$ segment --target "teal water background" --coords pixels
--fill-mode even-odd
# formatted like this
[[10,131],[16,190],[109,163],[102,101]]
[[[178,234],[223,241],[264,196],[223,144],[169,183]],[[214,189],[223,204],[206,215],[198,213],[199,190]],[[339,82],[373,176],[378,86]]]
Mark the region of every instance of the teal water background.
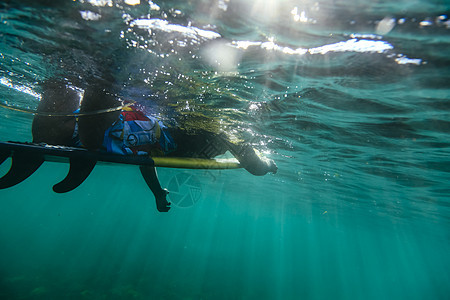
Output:
[[[163,186],[171,187],[172,196],[191,195],[196,204],[175,206],[167,213],[158,213],[151,193],[135,166],[99,165],[78,189],[63,195],[52,193],[51,186],[66,176],[67,164],[46,163],[25,182],[0,192],[0,299],[448,299],[450,292],[450,227],[449,148],[450,134],[449,64],[449,6],[443,1],[400,1],[394,4],[383,1],[156,1],[130,5],[132,1],[6,1],[0,3],[0,140],[31,141],[32,114],[23,111],[36,109],[43,81],[60,76],[68,79],[77,87],[85,89],[93,75],[111,79],[119,96],[131,98],[168,121],[175,115],[209,116],[222,120],[223,131],[249,138],[257,148],[278,163],[279,173],[256,178],[243,170],[209,171],[157,169]],[[0,166],[0,176],[8,172],[9,160]],[[176,190],[175,179],[190,178]]]

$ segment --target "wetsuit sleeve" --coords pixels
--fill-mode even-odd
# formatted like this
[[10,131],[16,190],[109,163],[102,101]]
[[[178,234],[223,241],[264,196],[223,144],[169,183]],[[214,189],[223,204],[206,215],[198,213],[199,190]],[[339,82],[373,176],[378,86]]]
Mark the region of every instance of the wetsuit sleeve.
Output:
[[253,175],[260,176],[267,174],[269,172],[276,173],[278,169],[274,161],[263,156],[259,156],[255,151],[250,145],[237,145],[230,142],[226,142],[228,146],[230,151],[239,161],[244,168]]

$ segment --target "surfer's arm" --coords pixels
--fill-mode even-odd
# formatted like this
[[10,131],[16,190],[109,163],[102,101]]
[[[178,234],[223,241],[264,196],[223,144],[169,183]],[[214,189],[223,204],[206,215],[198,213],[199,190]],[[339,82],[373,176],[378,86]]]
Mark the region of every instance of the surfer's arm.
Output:
[[169,192],[161,187],[158,177],[157,178],[156,168],[152,166],[145,166],[141,165],[140,170],[147,184],[151,190],[155,197],[157,207],[158,211],[162,212],[166,212],[170,210],[170,204],[166,199],[166,197]]
[[258,155],[254,149],[254,148],[249,145],[241,144],[243,145],[237,145],[231,142],[227,142],[228,147],[231,153],[238,159],[240,163],[246,170],[252,174],[257,176],[261,176],[266,174],[270,172],[275,174],[278,169],[274,161],[263,156]]

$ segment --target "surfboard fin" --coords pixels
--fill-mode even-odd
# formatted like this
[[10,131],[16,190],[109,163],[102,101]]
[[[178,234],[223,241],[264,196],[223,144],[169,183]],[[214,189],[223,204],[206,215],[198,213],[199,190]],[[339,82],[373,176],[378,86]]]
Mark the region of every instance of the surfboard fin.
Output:
[[[19,152],[14,152],[12,155],[12,164],[10,170],[4,176],[0,178],[0,189],[8,188],[13,186],[23,181],[33,174],[42,164],[44,161],[44,157],[41,155]],[[0,161],[3,163],[9,155],[5,157],[4,151],[0,156]]]
[[57,193],[65,193],[71,191],[80,185],[90,174],[96,164],[97,160],[93,159],[84,159],[72,157],[70,159],[70,164],[69,171],[66,177],[62,181],[58,183],[53,186],[53,191]]
[[11,152],[9,151],[0,151],[0,165],[4,163],[3,162],[11,155]]

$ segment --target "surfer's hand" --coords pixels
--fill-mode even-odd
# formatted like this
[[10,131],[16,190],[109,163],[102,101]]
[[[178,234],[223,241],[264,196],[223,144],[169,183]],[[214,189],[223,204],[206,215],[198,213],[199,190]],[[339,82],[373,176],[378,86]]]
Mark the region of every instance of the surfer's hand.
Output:
[[261,160],[259,164],[258,163],[259,173],[262,175],[266,174],[269,172],[276,174],[278,169],[278,168],[274,161],[271,159],[264,157],[260,157]]
[[161,192],[156,195],[155,196],[156,201],[157,209],[159,212],[167,212],[169,211],[171,207],[171,203],[166,200],[166,197],[169,192],[167,189],[162,189]]
[[246,161],[241,162],[244,166],[244,168],[252,174],[258,176],[262,176],[270,172],[274,174],[277,172],[278,168],[274,161],[271,159],[264,157],[260,157],[255,155]]
[[274,174],[276,174],[278,169],[277,165],[276,164],[272,159],[268,159],[267,166],[268,164],[268,172],[270,172]]

